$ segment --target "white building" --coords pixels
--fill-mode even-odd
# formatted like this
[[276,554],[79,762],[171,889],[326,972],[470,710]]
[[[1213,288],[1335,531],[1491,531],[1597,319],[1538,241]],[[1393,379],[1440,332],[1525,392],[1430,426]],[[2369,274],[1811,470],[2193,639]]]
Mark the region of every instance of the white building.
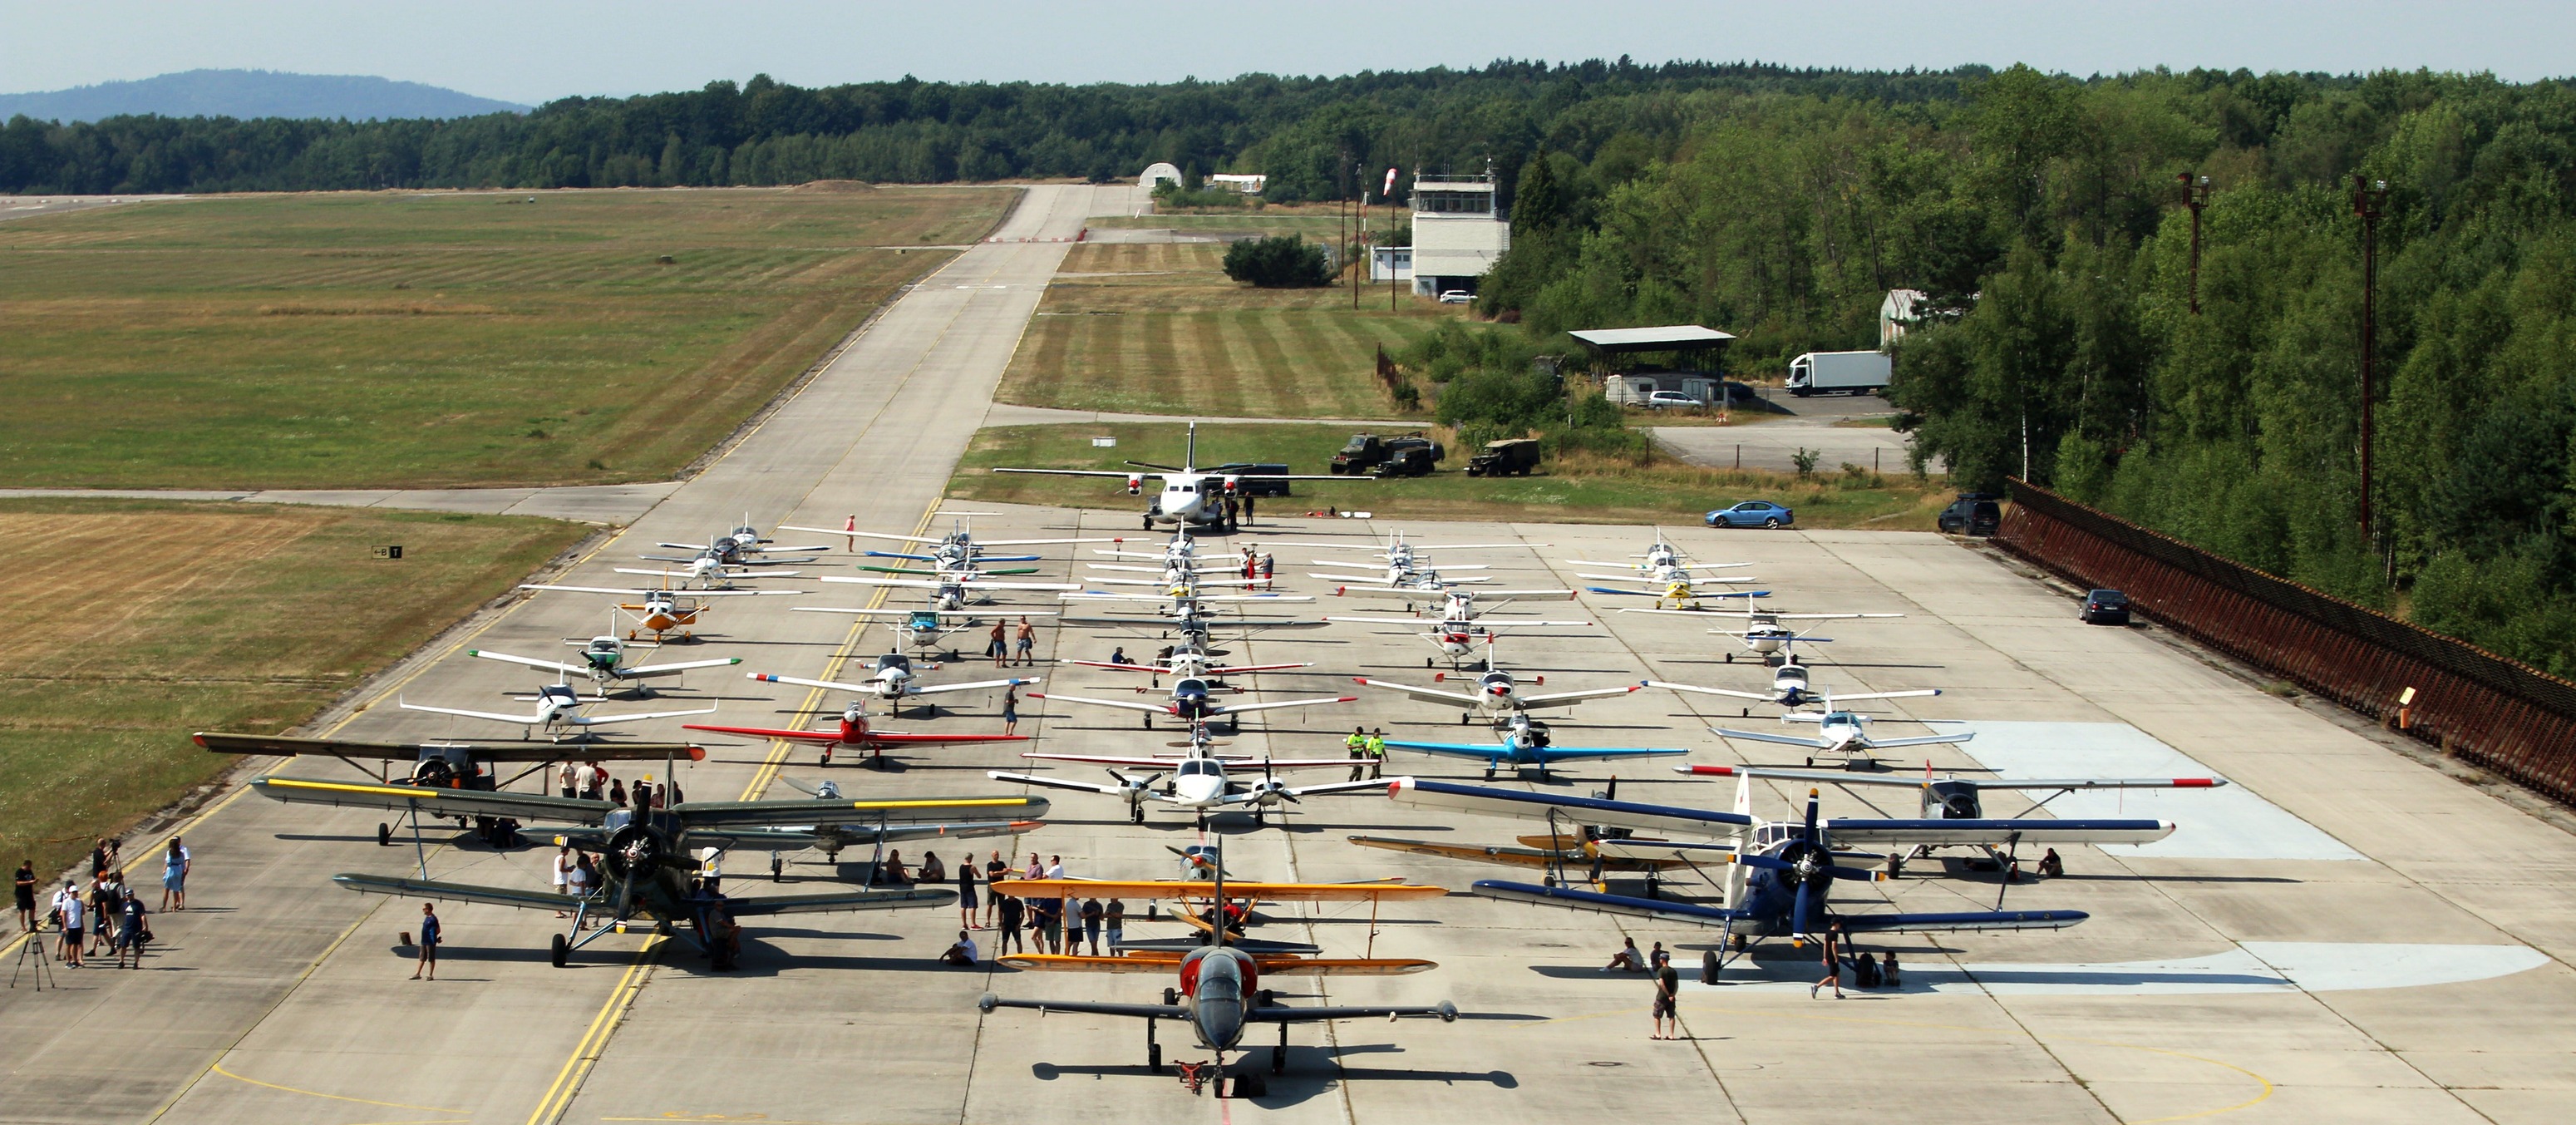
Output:
[[1881,333],[1880,351],[1886,350],[1894,345],[1921,316],[1917,306],[1927,298],[1923,291],[1911,289],[1895,289],[1887,292],[1879,314]]
[[1410,281],[1414,279],[1413,262],[1413,251],[1411,247],[1376,246],[1371,248],[1370,277],[1371,282]]
[[1509,226],[1497,211],[1495,179],[1490,173],[1471,177],[1416,176],[1411,195],[1413,246],[1411,275],[1416,294],[1433,295],[1452,290],[1470,290],[1510,246]]
[[1217,173],[1207,177],[1208,186],[1227,188],[1246,195],[1259,195],[1266,185],[1267,176],[1260,174],[1235,174]]
[[1179,168],[1168,162],[1158,162],[1145,169],[1139,177],[1137,186],[1151,190],[1163,182],[1169,182],[1177,186],[1181,184],[1183,177]]

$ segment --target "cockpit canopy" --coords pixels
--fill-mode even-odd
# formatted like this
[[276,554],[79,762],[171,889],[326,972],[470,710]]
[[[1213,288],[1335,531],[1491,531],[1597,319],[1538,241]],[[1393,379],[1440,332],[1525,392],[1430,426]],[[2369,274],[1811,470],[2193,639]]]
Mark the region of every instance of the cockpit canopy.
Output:
[[1199,759],[1191,759],[1180,762],[1176,770],[1176,775],[1180,777],[1222,775],[1221,765],[1213,760]]
[[881,673],[889,671],[899,671],[909,674],[912,670],[912,664],[908,656],[898,653],[890,652],[879,657],[875,664],[875,670]]

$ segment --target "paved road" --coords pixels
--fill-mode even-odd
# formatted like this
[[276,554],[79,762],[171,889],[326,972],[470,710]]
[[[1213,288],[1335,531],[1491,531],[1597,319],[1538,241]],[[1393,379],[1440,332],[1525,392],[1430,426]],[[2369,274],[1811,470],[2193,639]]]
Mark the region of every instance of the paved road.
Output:
[[54,196],[48,197],[0,196],[0,221],[36,217],[131,203],[177,200],[191,198],[184,195],[124,195],[120,196]]
[[407,489],[401,490],[190,490],[118,489],[0,489],[0,499],[70,497],[132,498],[183,501],[219,501],[410,509],[487,514],[526,515],[604,524],[630,524],[681,488],[680,481],[637,484],[535,488]]

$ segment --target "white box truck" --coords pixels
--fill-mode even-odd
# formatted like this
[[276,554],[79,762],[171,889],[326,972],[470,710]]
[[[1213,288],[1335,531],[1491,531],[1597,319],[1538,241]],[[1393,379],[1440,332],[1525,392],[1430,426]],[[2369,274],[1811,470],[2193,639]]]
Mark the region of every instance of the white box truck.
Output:
[[1792,360],[1785,386],[1792,395],[1802,397],[1823,393],[1857,394],[1883,391],[1889,384],[1892,371],[1892,357],[1876,351],[1848,351],[1844,352],[1814,352],[1803,354]]

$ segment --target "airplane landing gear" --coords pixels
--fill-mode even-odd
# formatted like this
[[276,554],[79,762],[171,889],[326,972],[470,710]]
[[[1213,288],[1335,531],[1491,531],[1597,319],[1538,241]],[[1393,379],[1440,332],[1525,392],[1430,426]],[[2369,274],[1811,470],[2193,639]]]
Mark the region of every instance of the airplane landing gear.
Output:
[[376,828],[376,838],[379,846],[390,846],[390,824],[381,821]]
[[561,933],[551,934],[551,964],[557,968],[563,968],[567,965],[569,950],[568,939]]
[[783,859],[780,853],[773,852],[770,856],[770,866],[773,883],[783,882]]

